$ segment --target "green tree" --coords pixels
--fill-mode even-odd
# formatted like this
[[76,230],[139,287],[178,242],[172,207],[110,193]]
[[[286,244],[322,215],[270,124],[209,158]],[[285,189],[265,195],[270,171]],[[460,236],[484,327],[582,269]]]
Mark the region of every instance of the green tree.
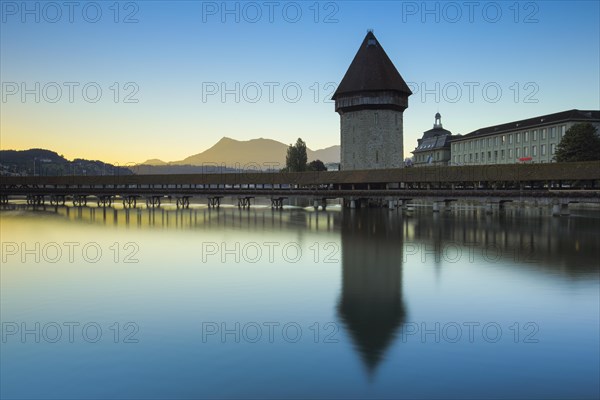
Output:
[[307,168],[308,171],[327,171],[327,168],[321,160],[315,160],[308,163]]
[[600,160],[600,138],[596,133],[596,129],[591,123],[580,123],[574,125],[566,131],[564,136],[558,145],[554,157],[557,162],[566,162],[589,161]]
[[306,170],[307,164],[307,156],[306,143],[299,137],[295,145],[290,145],[288,148],[286,158],[286,167],[283,171],[292,172],[302,172]]

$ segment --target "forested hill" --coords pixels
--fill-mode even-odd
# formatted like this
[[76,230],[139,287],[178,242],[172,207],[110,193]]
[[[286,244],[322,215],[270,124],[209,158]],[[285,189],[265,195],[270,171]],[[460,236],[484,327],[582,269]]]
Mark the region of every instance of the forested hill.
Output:
[[75,159],[71,161],[53,151],[42,149],[31,149],[22,151],[10,150],[0,150],[0,175],[35,175],[44,176],[77,175],[128,175],[133,173],[130,169],[123,167],[118,167],[111,164],[96,160]]

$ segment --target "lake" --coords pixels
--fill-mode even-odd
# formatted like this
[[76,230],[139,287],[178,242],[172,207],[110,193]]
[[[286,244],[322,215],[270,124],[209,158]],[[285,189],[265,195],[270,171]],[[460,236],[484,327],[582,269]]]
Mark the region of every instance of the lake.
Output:
[[198,204],[182,211],[169,204],[157,210],[83,207],[28,208],[23,205],[8,205],[1,210],[1,398],[157,398],[600,398],[600,210],[573,209],[569,217],[550,217],[548,209],[511,207],[487,216],[482,208],[460,203],[448,212],[433,213],[430,207],[415,207],[413,211],[329,207],[326,212],[295,208],[274,211],[266,207],[209,209]]

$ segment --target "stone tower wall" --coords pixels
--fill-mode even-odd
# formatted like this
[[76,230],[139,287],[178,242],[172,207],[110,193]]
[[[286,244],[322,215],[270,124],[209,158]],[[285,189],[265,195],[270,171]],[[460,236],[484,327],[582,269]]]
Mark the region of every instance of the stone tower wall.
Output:
[[396,168],[403,167],[403,112],[385,109],[367,109],[342,113],[340,118],[341,124],[341,170],[349,170]]

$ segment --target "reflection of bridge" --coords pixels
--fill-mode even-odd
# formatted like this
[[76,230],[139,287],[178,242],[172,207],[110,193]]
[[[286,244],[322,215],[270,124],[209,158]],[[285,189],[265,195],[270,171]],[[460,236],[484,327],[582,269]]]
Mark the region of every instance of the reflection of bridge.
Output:
[[481,201],[502,206],[505,202],[530,199],[554,204],[559,209],[571,202],[600,203],[600,161],[584,163],[447,167],[412,168],[382,170],[310,172],[300,173],[264,173],[250,172],[218,174],[96,176],[1,177],[0,198],[5,203],[18,196],[25,196],[29,204],[43,204],[47,199],[53,204],[63,204],[68,199],[78,206],[86,205],[89,197],[94,197],[99,206],[110,206],[117,197],[127,207],[135,207],[139,198],[145,198],[148,207],[158,207],[164,196],[176,197],[178,207],[187,208],[191,197],[207,197],[209,206],[218,207],[224,196],[238,197],[238,206],[246,208],[254,197],[270,198],[273,208],[282,208],[285,198],[300,197],[311,199],[315,207],[321,206],[325,208],[327,199],[343,199],[344,204],[352,208],[374,203],[392,208],[404,204],[405,200],[421,199],[433,202],[435,211],[437,202],[447,203],[461,199]]
[[[444,258],[444,250],[448,244],[454,249],[459,245],[465,262],[469,262],[469,249],[476,249],[476,256],[480,257],[482,249],[491,250],[490,258],[499,253],[509,256],[503,264],[480,263],[481,268],[495,268],[499,265],[533,274],[536,278],[569,276],[574,279],[585,278],[598,273],[597,257],[600,239],[596,233],[597,220],[585,217],[562,219],[540,218],[536,209],[509,210],[498,218],[492,218],[472,209],[467,209],[446,215],[434,214],[417,208],[414,216],[409,218],[382,210],[348,210],[313,213],[296,210],[281,212],[257,208],[247,211],[229,208],[218,210],[203,208],[177,209],[173,208],[147,209],[131,209],[83,207],[39,207],[72,222],[103,225],[109,228],[120,227],[174,231],[187,230],[195,234],[203,230],[208,236],[224,228],[244,233],[251,241],[266,231],[279,232],[302,229],[323,235],[321,239],[341,244],[341,290],[336,306],[337,315],[370,376],[375,375],[380,364],[388,358],[402,331],[404,323],[423,317],[415,303],[419,299],[410,299],[403,288],[414,285],[414,281],[407,282],[402,269],[422,264],[422,255],[426,253],[429,260],[442,260],[442,267],[451,268],[452,264]],[[421,254],[413,253],[416,248],[423,249]],[[19,210],[26,207],[13,206]]]

